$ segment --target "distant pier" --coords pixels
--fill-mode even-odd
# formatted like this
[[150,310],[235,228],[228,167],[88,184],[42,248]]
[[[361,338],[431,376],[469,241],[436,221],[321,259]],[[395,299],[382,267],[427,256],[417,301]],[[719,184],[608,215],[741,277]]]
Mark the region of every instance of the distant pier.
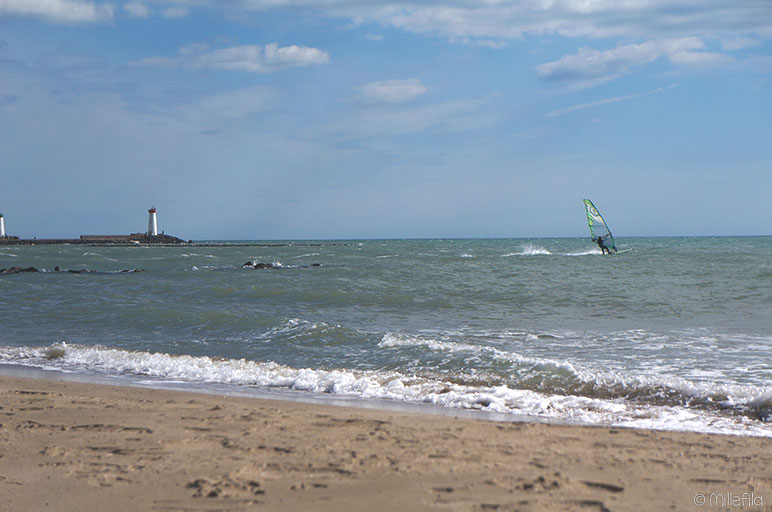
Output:
[[164,233],[158,234],[157,210],[154,206],[148,210],[148,230],[144,233],[133,233],[129,235],[82,235],[78,238],[69,238],[21,239],[16,236],[8,236],[5,231],[4,215],[0,212],[0,246],[5,245],[114,245],[121,246],[144,245],[155,245],[170,246],[194,243],[190,240],[187,241]]
[[143,233],[136,233],[129,235],[81,235],[80,238],[46,238],[20,239],[17,237],[8,237],[0,239],[0,245],[114,245],[125,246],[142,245],[177,245],[192,244],[192,241],[188,241],[172,236],[164,234],[156,235],[150,235]]
[[106,246],[121,246],[126,247],[151,245],[164,247],[183,246],[216,247],[318,247],[341,246],[351,246],[356,244],[344,242],[258,242],[242,241],[225,242],[209,241],[187,241],[165,234],[153,236],[142,234],[135,235],[83,235],[79,238],[67,239],[62,238],[52,239],[20,239],[16,237],[7,237],[0,240],[0,246],[67,245]]

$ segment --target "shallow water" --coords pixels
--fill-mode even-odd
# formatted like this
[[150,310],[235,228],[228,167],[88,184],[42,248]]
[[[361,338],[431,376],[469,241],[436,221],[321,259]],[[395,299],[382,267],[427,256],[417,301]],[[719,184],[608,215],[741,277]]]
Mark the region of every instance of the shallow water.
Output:
[[[588,239],[413,240],[298,242],[276,247],[100,247],[66,246],[0,247],[0,266],[100,270],[89,274],[54,272],[0,275],[0,362],[55,368],[71,372],[149,376],[162,380],[222,385],[297,389],[315,393],[422,403],[588,423],[759,435],[769,435],[772,404],[772,237],[618,239],[628,253],[604,257]],[[242,269],[246,260],[273,263],[276,269]],[[115,270],[145,268],[141,273],[115,273]]]

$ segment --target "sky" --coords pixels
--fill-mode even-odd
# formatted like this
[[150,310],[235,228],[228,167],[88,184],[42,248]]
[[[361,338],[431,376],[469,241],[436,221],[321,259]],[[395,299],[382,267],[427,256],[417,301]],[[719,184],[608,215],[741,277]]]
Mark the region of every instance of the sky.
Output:
[[8,234],[32,238],[141,232],[147,229],[147,208],[157,206],[159,229],[185,239],[328,239],[589,236],[582,198],[592,198],[616,236],[772,235],[772,0],[401,0],[128,0],[0,0],[0,206]]

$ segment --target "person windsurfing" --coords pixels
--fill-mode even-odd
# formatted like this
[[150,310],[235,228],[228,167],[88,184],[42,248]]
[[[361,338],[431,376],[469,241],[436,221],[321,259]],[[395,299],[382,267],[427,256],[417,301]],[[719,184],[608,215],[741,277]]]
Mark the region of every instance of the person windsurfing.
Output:
[[584,199],[583,201],[586,209],[587,219],[592,241],[597,243],[603,254],[613,254],[618,252],[616,246],[613,236],[605,221],[590,199]]
[[598,238],[597,236],[597,243],[600,248],[601,248],[602,254],[609,254],[610,256],[611,252],[610,249],[604,245],[604,238],[603,236],[599,236]]

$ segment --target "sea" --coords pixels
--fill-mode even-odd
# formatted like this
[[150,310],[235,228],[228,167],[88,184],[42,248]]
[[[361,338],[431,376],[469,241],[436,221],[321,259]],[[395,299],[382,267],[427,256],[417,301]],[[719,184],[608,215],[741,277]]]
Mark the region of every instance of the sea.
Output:
[[623,254],[603,255],[589,238],[347,240],[259,242],[204,242],[188,246],[0,246],[0,267],[36,267],[40,272],[0,275],[0,366],[124,382],[133,385],[326,401],[385,408],[397,406],[490,418],[772,437],[772,237],[618,238]]

